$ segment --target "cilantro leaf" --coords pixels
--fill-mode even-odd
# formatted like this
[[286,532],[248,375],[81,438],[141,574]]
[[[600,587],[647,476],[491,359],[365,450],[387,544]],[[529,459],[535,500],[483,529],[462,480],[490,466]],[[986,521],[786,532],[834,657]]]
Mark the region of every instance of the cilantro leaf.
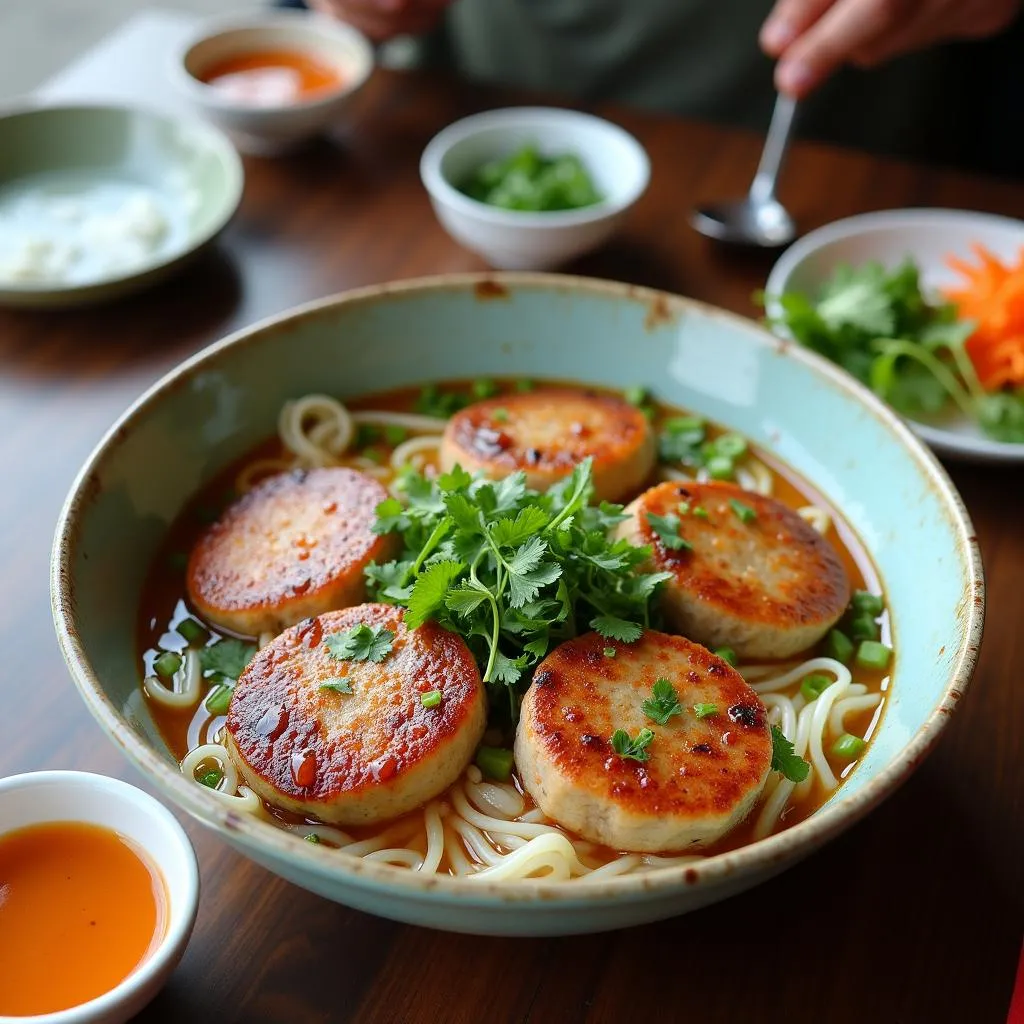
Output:
[[405,508],[398,499],[391,497],[378,504],[375,510],[376,518],[371,530],[376,534],[385,534],[408,528],[409,522]]
[[600,615],[591,620],[590,626],[607,639],[617,640],[624,643],[633,643],[641,637],[643,630],[639,624],[616,617],[607,615]]
[[330,634],[323,640],[331,656],[340,660],[381,662],[391,650],[395,634],[391,631],[379,625],[371,625],[360,623],[347,631]]
[[613,751],[622,758],[644,762],[648,761],[650,756],[646,749],[654,738],[654,732],[647,728],[642,728],[635,738],[631,739],[625,730],[619,729],[612,734],[611,743]]
[[778,726],[771,725],[772,751],[771,769],[782,773],[784,777],[790,781],[797,783],[804,781],[809,774],[810,766],[804,759],[796,755],[793,744],[788,740]]
[[217,675],[236,681],[257,650],[256,645],[232,638],[226,638],[200,650],[200,663],[204,674]]
[[493,542],[500,547],[509,547],[521,545],[532,539],[537,540],[536,536],[550,521],[551,517],[544,509],[536,505],[530,505],[521,509],[515,518],[503,517],[493,524],[490,531]]
[[645,699],[642,704],[642,709],[645,715],[660,725],[666,725],[672,716],[683,714],[683,709],[675,689],[667,679],[659,678],[654,684],[652,690],[652,697]]
[[673,513],[668,513],[664,517],[651,512],[646,512],[646,519],[651,528],[665,547],[672,550],[692,550],[692,546],[679,534],[680,518]]
[[350,695],[354,693],[351,683],[346,679],[339,677],[334,677],[322,683],[318,686],[318,690],[323,691],[327,690],[346,695]]
[[443,606],[452,586],[465,568],[464,563],[446,560],[435,562],[423,570],[417,578],[408,601],[405,621],[408,628],[415,629],[429,619]]

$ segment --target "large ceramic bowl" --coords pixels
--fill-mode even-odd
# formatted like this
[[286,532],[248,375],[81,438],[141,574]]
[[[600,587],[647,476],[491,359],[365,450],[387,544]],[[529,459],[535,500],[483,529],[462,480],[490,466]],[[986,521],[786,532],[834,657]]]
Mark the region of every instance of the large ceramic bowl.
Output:
[[[58,524],[52,567],[53,610],[60,643],[81,695],[107,734],[164,793],[242,852],[287,879],[334,900],[377,914],[423,925],[480,933],[561,934],[626,926],[692,910],[752,886],[807,856],[862,817],[904,781],[938,737],[968,683],[980,640],[983,606],[982,570],[972,530],[959,498],[936,461],[889,410],[839,369],[745,320],[693,302],[628,286],[559,276],[513,275],[450,277],[375,287],[318,302],[236,334],[199,354],[160,381],[130,409],[95,450],[75,482]],[[841,789],[811,818],[762,842],[690,865],[592,883],[495,883],[431,876],[324,852],[297,837],[224,808],[212,794],[183,778],[141,701],[134,625],[143,577],[162,536],[189,496],[227,464],[273,432],[282,402],[311,390],[345,396],[432,379],[478,375],[574,378],[605,385],[650,384],[664,398],[741,431],[791,464],[841,509],[872,555],[885,587],[896,639],[895,682],[879,729],[862,762]]]

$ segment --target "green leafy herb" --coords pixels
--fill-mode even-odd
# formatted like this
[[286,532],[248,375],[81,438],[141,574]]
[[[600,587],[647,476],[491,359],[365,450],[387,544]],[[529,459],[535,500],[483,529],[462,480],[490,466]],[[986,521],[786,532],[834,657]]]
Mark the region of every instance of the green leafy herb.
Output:
[[964,347],[975,326],[968,320],[959,320],[954,304],[930,301],[921,290],[918,267],[909,259],[892,271],[877,263],[839,267],[816,297],[792,291],[777,297],[778,314],[768,322],[775,328],[783,328],[801,343],[840,364],[904,414],[926,418],[955,405],[997,441],[1024,441],[1024,395],[1018,392],[988,394],[981,388]]
[[713,653],[718,657],[725,661],[730,665],[734,667],[738,664],[738,657],[734,649],[730,647],[724,646],[715,649]]
[[304,836],[304,840],[312,844],[317,845],[322,842],[318,834],[314,833],[309,833]]
[[741,522],[747,525],[752,524],[757,518],[755,510],[749,506],[731,497],[729,504],[735,515],[739,518]]
[[[662,432],[659,438],[659,458],[665,462],[675,462],[694,470],[705,469],[712,478],[726,480],[735,479],[735,462],[747,453],[747,442],[740,435],[727,433],[708,440],[706,423],[697,417],[676,417],[666,420],[662,425]],[[707,519],[706,509],[695,509],[693,513]]]
[[672,513],[661,516],[651,512],[646,512],[646,519],[651,528],[665,547],[672,550],[692,550],[692,546],[679,534],[680,520],[678,516]]
[[678,695],[675,689],[667,679],[659,678],[654,684],[652,690],[653,696],[644,700],[642,704],[642,709],[645,715],[661,726],[667,724],[671,717],[683,714],[683,709],[678,699]]
[[804,781],[808,776],[810,768],[809,764],[795,753],[794,746],[785,736],[779,726],[771,725],[772,749],[771,769],[782,773],[787,780],[797,783]]
[[442,698],[442,694],[440,690],[435,689],[421,694],[421,703],[423,707],[429,709],[434,708],[440,705]]
[[467,405],[469,400],[466,396],[454,391],[442,391],[434,385],[428,385],[421,390],[416,402],[416,411],[421,414],[444,419],[449,418]]
[[320,691],[331,691],[339,694],[348,695],[352,695],[354,691],[351,684],[347,679],[340,677],[333,677],[317,686]]
[[237,680],[253,656],[256,652],[256,646],[237,639],[227,638],[202,649],[200,653],[200,663],[204,673],[233,680]]
[[719,710],[717,705],[713,703],[698,703],[693,705],[693,712],[698,719],[702,719],[719,714]]
[[629,759],[644,763],[650,759],[647,749],[655,735],[653,731],[647,728],[642,728],[635,738],[631,739],[626,731],[621,729],[615,731],[611,738],[611,744],[614,752],[624,759]]
[[471,387],[472,393],[475,399],[486,399],[494,396],[498,394],[500,389],[494,380],[487,378],[473,380]]
[[651,398],[649,390],[645,387],[640,385],[636,385],[628,388],[624,391],[624,398],[628,403],[637,407],[641,407],[649,403]]
[[337,659],[359,661],[367,660],[377,663],[381,662],[391,650],[395,634],[391,631],[379,625],[371,625],[360,623],[347,631],[330,634],[325,638],[324,642],[331,656]]
[[534,666],[556,645],[590,628],[622,644],[636,641],[650,622],[651,599],[668,574],[642,571],[651,549],[610,537],[611,529],[624,519],[621,506],[605,503],[590,505],[593,489],[591,461],[579,464],[571,476],[542,493],[528,489],[522,472],[497,481],[471,476],[458,467],[432,480],[411,471],[400,478],[404,503],[390,498],[378,506],[375,532],[400,534],[403,549],[396,561],[368,566],[366,577],[373,598],[403,606],[410,629],[430,619],[464,637],[476,658],[491,692],[492,708],[503,703],[513,721],[518,715],[518,700]]
[[550,157],[541,154],[536,146],[527,144],[506,157],[482,164],[459,187],[463,193],[483,203],[509,210],[540,211],[570,210],[592,205],[601,201],[602,197],[595,187],[580,158],[572,153]]
[[384,425],[384,436],[387,444],[393,447],[398,445],[403,442],[408,438],[408,431],[403,427],[393,424]]
[[604,647],[603,653],[605,657],[614,658],[617,654],[617,649],[614,647]]

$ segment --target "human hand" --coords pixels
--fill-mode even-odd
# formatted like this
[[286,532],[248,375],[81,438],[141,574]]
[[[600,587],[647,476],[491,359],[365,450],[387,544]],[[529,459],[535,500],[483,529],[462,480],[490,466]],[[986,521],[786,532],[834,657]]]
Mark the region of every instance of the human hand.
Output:
[[398,35],[413,35],[425,33],[434,27],[444,9],[452,0],[308,0],[313,8],[345,21],[362,32],[374,41],[381,42]]
[[801,99],[845,63],[869,68],[899,55],[952,39],[977,38],[993,34],[1007,26],[1020,8],[1021,0],[777,0],[760,33],[760,44],[767,54],[778,59],[774,79],[780,91]]

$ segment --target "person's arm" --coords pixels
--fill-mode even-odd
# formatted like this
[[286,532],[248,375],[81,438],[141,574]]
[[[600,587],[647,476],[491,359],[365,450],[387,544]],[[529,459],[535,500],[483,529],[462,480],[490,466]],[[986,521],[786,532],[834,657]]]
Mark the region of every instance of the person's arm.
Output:
[[382,42],[395,36],[424,34],[432,29],[451,0],[308,0],[311,7],[344,20],[376,42]]
[[767,54],[778,59],[775,78],[779,90],[801,99],[845,63],[869,68],[897,56],[947,40],[976,38],[992,35],[1009,25],[1021,8],[1021,0],[778,0],[761,30],[760,43]]

